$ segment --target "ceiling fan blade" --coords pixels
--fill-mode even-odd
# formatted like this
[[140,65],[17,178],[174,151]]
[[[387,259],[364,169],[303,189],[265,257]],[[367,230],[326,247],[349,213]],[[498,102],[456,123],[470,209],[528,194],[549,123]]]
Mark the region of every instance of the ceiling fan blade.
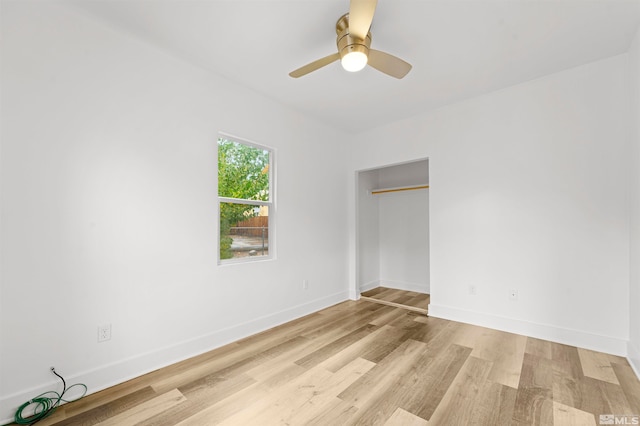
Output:
[[377,0],[351,0],[349,14],[349,31],[351,35],[362,40],[366,38],[370,28],[376,8]]
[[335,53],[310,63],[299,68],[289,73],[290,76],[294,78],[298,78],[323,67],[332,63],[340,59],[340,53]]
[[368,60],[368,64],[379,71],[396,78],[401,79],[411,70],[412,65],[399,58],[384,52],[373,49],[370,49]]

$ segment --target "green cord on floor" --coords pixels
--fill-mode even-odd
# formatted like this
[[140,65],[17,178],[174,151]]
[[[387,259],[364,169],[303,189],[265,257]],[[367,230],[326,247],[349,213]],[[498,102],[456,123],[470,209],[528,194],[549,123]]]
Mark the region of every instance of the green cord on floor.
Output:
[[[64,378],[56,372],[52,366],[51,371],[63,382],[63,390],[60,394],[54,391],[49,391],[41,394],[22,404],[17,410],[14,417],[14,422],[19,425],[32,425],[52,414],[61,402],[71,402],[79,399],[85,396],[87,392],[87,386],[81,383],[75,384],[67,388]],[[80,387],[84,388],[81,395],[73,400],[63,400],[64,394],[75,387]],[[33,413],[25,417],[24,413],[27,408]]]

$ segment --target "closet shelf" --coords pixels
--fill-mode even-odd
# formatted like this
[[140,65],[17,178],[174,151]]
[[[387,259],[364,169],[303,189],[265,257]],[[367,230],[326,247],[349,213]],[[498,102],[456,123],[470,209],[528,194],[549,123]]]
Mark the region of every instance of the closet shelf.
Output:
[[371,190],[371,194],[374,195],[382,194],[387,193],[404,191],[424,189],[428,189],[430,185],[426,184],[422,184],[420,185],[416,185],[397,187],[389,188],[385,188],[375,189]]

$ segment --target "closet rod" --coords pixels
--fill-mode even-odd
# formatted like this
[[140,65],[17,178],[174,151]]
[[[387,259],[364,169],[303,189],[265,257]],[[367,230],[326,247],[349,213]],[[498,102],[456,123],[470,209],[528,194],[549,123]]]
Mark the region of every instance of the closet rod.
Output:
[[417,185],[415,186],[410,186],[393,188],[377,189],[371,191],[371,194],[374,195],[386,193],[405,191],[412,190],[424,189],[428,189],[430,185]]

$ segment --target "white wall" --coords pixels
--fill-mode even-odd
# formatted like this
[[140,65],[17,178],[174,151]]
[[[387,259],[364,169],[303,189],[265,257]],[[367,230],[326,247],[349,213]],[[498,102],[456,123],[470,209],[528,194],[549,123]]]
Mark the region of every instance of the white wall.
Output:
[[424,293],[430,293],[429,282],[429,205],[428,190],[418,190],[388,193],[378,195],[379,221],[379,244],[380,284],[384,287],[401,289]]
[[[48,369],[52,364],[72,383],[82,381],[93,391],[346,299],[347,295],[347,233],[345,200],[347,195],[342,172],[327,174],[327,170],[343,170],[341,148],[346,136],[173,57],[153,47],[51,2],[2,2],[2,94],[1,233],[2,265],[0,288],[0,420],[9,418],[20,403],[57,384]],[[277,164],[277,260],[221,267],[216,264],[217,251],[215,140],[220,130],[275,148]],[[97,324],[112,323],[112,340],[97,344]],[[302,279],[309,280],[310,290],[302,290]]]
[[630,292],[629,298],[630,320],[630,338],[628,350],[629,359],[637,374],[640,378],[640,30],[638,30],[633,43],[629,51],[629,68],[631,103],[631,160],[630,201],[631,199],[630,222]]
[[359,172],[357,176],[358,182],[358,211],[357,215],[358,233],[358,288],[360,293],[380,286],[380,282],[379,235],[379,226],[380,216],[377,198],[371,195],[370,190],[379,187],[379,174],[377,170]]
[[[628,205],[628,110],[626,77],[627,55],[621,55],[559,73],[435,111],[423,114],[361,134],[352,146],[351,169],[357,170],[419,158],[429,157],[430,191],[431,315],[474,323],[619,354],[625,353],[629,329]],[[507,294],[512,287],[518,290],[520,300],[510,301]],[[469,285],[476,285],[477,295],[469,295]]]

